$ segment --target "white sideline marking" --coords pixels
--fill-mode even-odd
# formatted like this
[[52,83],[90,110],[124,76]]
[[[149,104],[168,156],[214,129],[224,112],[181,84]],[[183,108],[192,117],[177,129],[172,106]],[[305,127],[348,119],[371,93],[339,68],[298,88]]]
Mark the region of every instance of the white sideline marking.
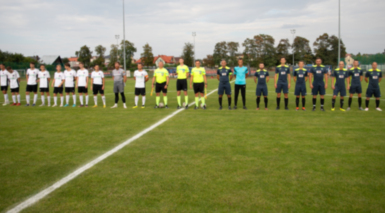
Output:
[[[183,108],[176,111],[164,118],[132,137],[126,141],[120,144],[114,148],[98,157],[90,162],[79,168],[65,177],[55,183],[49,187],[36,194],[19,204],[13,208],[7,211],[7,213],[17,213],[34,204],[49,194],[62,186],[78,176],[98,163],[109,157],[129,144],[157,127],[184,110],[186,110]],[[208,96],[217,91],[217,89],[215,89],[210,92],[206,95]],[[191,106],[195,104],[195,101],[188,105]]]

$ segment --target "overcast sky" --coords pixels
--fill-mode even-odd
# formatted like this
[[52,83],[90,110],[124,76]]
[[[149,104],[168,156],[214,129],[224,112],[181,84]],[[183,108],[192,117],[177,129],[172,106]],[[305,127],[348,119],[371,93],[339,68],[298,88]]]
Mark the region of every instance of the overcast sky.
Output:
[[[208,54],[212,54],[216,42],[225,41],[235,41],[242,44],[244,40],[258,34],[270,34],[275,38],[276,44],[283,38],[289,38],[291,43],[293,39],[290,32],[292,28],[296,29],[296,34],[310,40],[311,47],[317,37],[324,33],[338,35],[338,0],[238,0],[234,1],[216,0],[170,0],[166,1],[144,0],[126,0],[126,39],[134,43],[138,51],[134,57],[139,58],[144,46],[147,42],[152,46],[154,55],[162,54],[180,56],[185,42],[193,42],[192,32],[196,31],[196,53],[198,58],[203,58]],[[122,13],[122,0],[0,0],[0,50],[21,53],[28,56],[33,55],[60,55],[64,57],[74,56],[75,52],[83,45],[88,45],[93,52],[95,47],[100,44],[107,47],[107,55],[112,44],[116,44],[115,35],[119,34],[121,38],[123,34]],[[385,48],[385,1],[377,0],[341,0],[342,27],[341,34],[348,53],[372,53],[383,52]]]

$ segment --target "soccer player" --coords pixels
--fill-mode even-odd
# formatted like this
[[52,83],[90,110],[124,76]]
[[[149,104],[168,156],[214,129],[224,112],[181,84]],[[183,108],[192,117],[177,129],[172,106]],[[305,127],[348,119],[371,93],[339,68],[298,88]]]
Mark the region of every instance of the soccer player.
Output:
[[[347,71],[344,67],[345,65],[343,61],[340,61],[339,64],[339,68],[335,69],[332,76],[332,83],[333,94],[332,103],[332,107],[331,111],[335,111],[335,100],[338,95],[339,92],[340,96],[340,109],[341,111],[345,111],[343,108],[344,100],[344,96],[346,96],[346,88],[345,81],[347,77],[347,83],[349,86],[350,82],[349,74]],[[334,84],[335,81],[335,86]]]
[[299,61],[299,68],[295,69],[294,73],[293,74],[294,82],[296,82],[295,90],[296,102],[296,111],[300,110],[299,109],[299,106],[300,96],[302,96],[302,110],[305,111],[305,103],[306,99],[305,99],[307,91],[306,90],[306,82],[308,78],[308,74],[306,69],[304,67],[304,63],[303,61]]
[[155,81],[156,83],[155,90],[156,94],[156,106],[153,108],[159,108],[160,98],[160,92],[164,93],[163,94],[163,98],[165,106],[165,108],[168,108],[167,101],[168,101],[167,96],[167,90],[169,82],[169,74],[168,70],[163,67],[163,62],[159,62],[158,66],[160,66],[154,71],[154,75],[152,81],[152,88],[154,88]]
[[324,99],[325,91],[328,85],[327,83],[328,81],[328,72],[326,68],[322,64],[322,59],[318,58],[316,60],[316,65],[313,66],[308,74],[309,74],[309,80],[310,88],[312,89],[313,101],[313,109],[311,110],[315,111],[316,109],[316,99],[318,94],[320,94],[321,100],[320,98],[321,106],[321,111],[325,111],[324,108]]
[[64,107],[68,107],[69,105],[70,93],[72,93],[73,101],[73,107],[76,107],[76,96],[75,91],[74,84],[76,77],[76,71],[72,69],[71,68],[69,64],[67,64],[69,63],[65,64],[65,69],[64,73],[65,79],[65,87],[66,99],[66,103],[64,106]]
[[[11,95],[12,93],[13,106],[19,106],[21,105],[20,98],[19,89],[20,81],[20,77],[19,73],[15,70],[11,70],[13,69],[11,67],[7,67],[8,74],[8,78],[10,83]],[[16,100],[17,97],[17,102]]]
[[[254,82],[257,83],[256,94],[257,97],[256,102],[257,106],[256,110],[259,110],[260,98],[261,94],[262,95],[264,96],[265,110],[268,110],[267,105],[268,107],[268,91],[267,84],[269,80],[269,72],[265,69],[264,68],[264,64],[262,63],[259,64],[259,69],[255,72],[254,77]],[[258,78],[258,83],[257,81]]]
[[65,76],[63,72],[61,70],[61,65],[57,65],[56,68],[56,72],[55,72],[53,81],[51,87],[55,88],[54,89],[53,94],[54,92],[54,105],[51,107],[56,107],[57,105],[57,94],[61,94],[60,95],[61,102],[60,107],[63,107],[64,98],[63,95],[63,86],[65,82]]
[[276,69],[274,80],[277,96],[277,106],[276,110],[280,109],[281,92],[285,93],[284,94],[285,100],[285,110],[289,110],[288,105],[288,89],[289,89],[291,85],[290,86],[291,81],[290,70],[289,66],[286,65],[286,60],[283,56],[280,60],[281,65],[277,66]]
[[223,59],[221,62],[221,66],[217,71],[217,78],[219,82],[218,90],[219,100],[219,106],[220,104],[219,110],[222,110],[222,97],[225,92],[228,98],[228,109],[231,110],[231,90],[230,81],[231,81],[233,77],[232,72],[230,68],[226,66],[227,62]]
[[35,64],[31,62],[30,65],[30,69],[28,69],[26,75],[27,79],[26,94],[26,106],[29,106],[30,104],[30,92],[32,92],[34,93],[34,97],[32,106],[34,106],[36,105],[37,97],[38,97],[37,92],[37,79],[39,70],[35,68]]
[[114,81],[114,86],[113,90],[115,94],[115,103],[113,107],[110,108],[118,108],[119,94],[120,92],[121,96],[123,104],[124,109],[128,108],[127,107],[126,104],[126,100],[125,96],[124,91],[125,84],[127,80],[127,77],[123,69],[120,68],[120,64],[119,62],[115,62],[115,65],[114,63],[115,68],[112,72],[112,76]]
[[379,84],[380,83],[382,78],[382,74],[381,70],[377,69],[377,64],[378,63],[374,62],[372,64],[372,69],[368,70],[368,72],[366,72],[365,79],[365,80],[368,84],[368,87],[366,93],[366,106],[365,111],[369,111],[369,101],[373,94],[376,99],[376,109],[377,111],[381,111],[383,110],[379,108],[381,94]]
[[94,67],[95,69],[96,70],[91,73],[91,90],[93,91],[94,99],[94,104],[96,104],[92,107],[95,108],[98,106],[97,101],[97,95],[98,93],[101,95],[103,103],[103,108],[106,108],[106,100],[104,94],[105,82],[104,73],[101,71],[99,66],[97,65]]
[[177,89],[177,97],[178,105],[177,109],[178,109],[182,108],[181,101],[181,96],[180,98],[181,90],[185,91],[184,92],[185,102],[186,107],[188,104],[188,100],[187,83],[187,79],[189,76],[189,70],[188,66],[184,65],[184,59],[180,58],[182,59],[179,59],[179,66],[177,66],[176,70],[177,76],[178,76],[176,85]]
[[88,92],[89,72],[88,70],[84,68],[84,65],[81,61],[79,64],[79,68],[81,68],[77,71],[76,82],[76,87],[78,90],[79,97],[80,103],[79,107],[83,107],[84,106],[83,99],[83,92],[85,95],[85,107],[88,107],[88,103],[89,99]]
[[[194,87],[195,99],[195,106],[194,110],[199,109],[199,95],[200,93],[200,97],[203,107],[203,109],[207,109],[206,108],[204,93],[204,89],[207,88],[207,80],[206,75],[205,68],[199,66],[201,65],[199,60],[196,60],[195,62],[195,66],[192,70],[191,73],[190,84],[190,88]],[[188,108],[188,104],[187,103],[185,107],[186,109]]]
[[357,60],[356,59],[353,63],[353,68],[350,69],[349,72],[351,83],[352,84],[348,85],[348,89],[350,94],[349,99],[348,106],[347,110],[349,111],[351,106],[352,100],[353,95],[356,93],[358,94],[358,100],[359,110],[363,110],[362,106],[361,108],[362,102],[362,89],[361,82],[363,79],[363,72],[360,67],[358,67],[359,64]]
[[137,66],[138,66],[138,71],[137,69],[134,73],[135,87],[135,106],[132,108],[137,108],[138,106],[139,95],[143,96],[142,97],[142,107],[140,108],[145,108],[146,92],[145,84],[149,79],[148,73],[144,70],[143,69],[143,65],[139,63]]
[[40,66],[40,70],[38,74],[39,88],[40,88],[41,98],[42,104],[39,106],[44,106],[45,104],[45,99],[44,92],[46,93],[47,97],[48,107],[50,107],[50,95],[49,91],[50,73],[45,69],[45,65],[41,64]]
[[237,109],[237,104],[238,100],[239,90],[241,90],[242,99],[243,105],[243,109],[247,110],[246,105],[246,96],[245,98],[246,92],[246,79],[248,76],[248,68],[244,66],[243,65],[243,59],[238,59],[238,66],[234,68],[235,84],[234,91],[235,89],[234,105],[234,109]]
[[1,90],[4,96],[4,101],[3,106],[5,106],[9,104],[9,100],[7,92],[8,90],[8,84],[9,80],[8,77],[9,73],[5,68],[4,64],[0,64],[0,72]]

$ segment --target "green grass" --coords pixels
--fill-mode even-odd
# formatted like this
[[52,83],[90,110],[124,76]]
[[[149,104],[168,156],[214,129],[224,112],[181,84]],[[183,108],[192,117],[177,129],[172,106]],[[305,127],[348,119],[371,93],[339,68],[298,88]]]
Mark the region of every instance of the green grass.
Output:
[[[247,103],[249,110],[219,110],[216,92],[207,98],[208,111],[188,109],[182,112],[104,161],[92,168],[29,208],[24,212],[385,212],[385,155],[384,114],[374,110],[374,100],[370,104],[370,112],[357,111],[357,98],[353,100],[352,110],[348,112],[330,111],[331,96],[326,96],[326,112],[311,111],[311,97],[307,96],[307,111],[295,111],[294,89],[290,89],[290,111],[275,111],[275,96],[272,80],[269,84],[269,111],[255,111],[255,85],[249,78],[247,90]],[[175,80],[170,82],[169,109],[152,109],[156,97],[149,96],[150,87],[147,88],[147,109],[130,109],[133,102],[133,81],[129,80],[126,88],[128,109],[124,110],[121,106],[117,109],[90,108],[0,107],[0,183],[0,211],[4,211],[46,187],[176,110]],[[108,80],[106,90],[108,107],[113,105],[112,82]],[[217,80],[209,80],[209,92],[217,87]],[[189,90],[190,103],[194,95]],[[26,83],[22,82],[22,92]],[[223,106],[228,106],[225,98]],[[326,93],[332,94],[331,88]]]

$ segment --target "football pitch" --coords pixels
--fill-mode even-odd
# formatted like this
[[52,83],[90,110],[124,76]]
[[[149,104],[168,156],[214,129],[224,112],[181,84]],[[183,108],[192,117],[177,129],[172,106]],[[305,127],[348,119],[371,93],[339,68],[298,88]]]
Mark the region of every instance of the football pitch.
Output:
[[[307,111],[295,111],[294,83],[292,81],[289,97],[289,111],[282,110],[284,103],[282,98],[280,111],[275,111],[276,103],[272,77],[269,83],[269,110],[265,112],[262,97],[260,111],[255,111],[255,84],[250,77],[247,81],[247,110],[240,109],[243,103],[240,96],[238,102],[238,110],[227,110],[227,98],[223,98],[223,110],[218,110],[218,100],[216,92],[207,97],[207,110],[189,108],[181,112],[53,192],[22,212],[385,212],[385,114],[375,110],[375,101],[371,99],[369,112],[358,111],[357,96],[353,99],[352,111],[330,111],[332,94],[330,83],[325,100],[325,112],[319,111],[319,97],[316,112],[311,111],[312,102],[308,84]],[[99,95],[99,108],[60,108],[12,106],[0,107],[0,212],[5,212],[31,196],[50,186],[60,179],[176,111],[175,79],[170,81],[168,100],[170,109],[153,109],[156,96],[150,96],[151,87],[148,81],[146,109],[132,109],[134,98],[134,80],[129,78],[125,89],[128,109],[123,109],[121,100],[117,109],[109,109],[113,105],[112,80],[106,80],[107,109],[103,109]],[[217,79],[209,79],[208,92],[215,90],[218,84]],[[21,99],[25,100],[25,79],[21,85]],[[194,101],[193,91],[189,89],[189,103]],[[382,97],[380,106],[385,107],[385,101]],[[368,85],[363,81],[363,93]],[[90,92],[90,107],[94,104]],[[345,97],[345,109],[349,101]],[[384,94],[385,86],[381,85]],[[337,100],[336,109],[340,106]]]

